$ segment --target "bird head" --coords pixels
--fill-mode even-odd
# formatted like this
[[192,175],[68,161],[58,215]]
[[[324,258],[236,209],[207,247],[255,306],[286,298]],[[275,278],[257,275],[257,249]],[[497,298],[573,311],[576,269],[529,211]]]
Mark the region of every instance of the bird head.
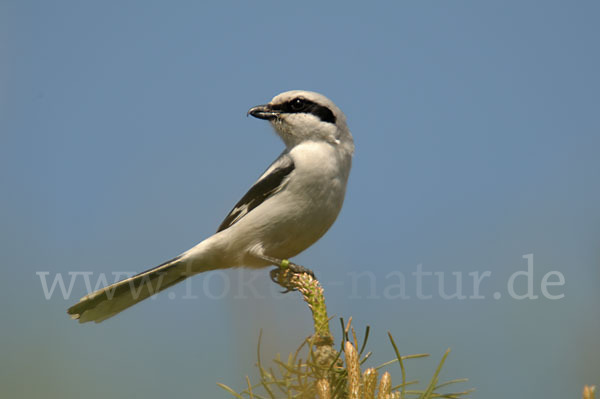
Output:
[[267,104],[256,106],[249,110],[248,114],[260,119],[264,119],[269,121],[277,133],[282,138],[288,149],[304,141],[325,141],[333,145],[345,147],[351,155],[354,149],[352,136],[346,124],[346,118],[342,111],[328,98],[316,92],[297,90],[282,93],[276,96]]

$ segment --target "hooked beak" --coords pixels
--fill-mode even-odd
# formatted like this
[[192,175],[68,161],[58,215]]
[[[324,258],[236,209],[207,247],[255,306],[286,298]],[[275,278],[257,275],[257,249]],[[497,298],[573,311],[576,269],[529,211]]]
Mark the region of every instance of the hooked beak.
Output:
[[270,104],[260,105],[251,108],[246,114],[260,119],[269,120],[273,120],[279,116],[279,112],[273,109]]

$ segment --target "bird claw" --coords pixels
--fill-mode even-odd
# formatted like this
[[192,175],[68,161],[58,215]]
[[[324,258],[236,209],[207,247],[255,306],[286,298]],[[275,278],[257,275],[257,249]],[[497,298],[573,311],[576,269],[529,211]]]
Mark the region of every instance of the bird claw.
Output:
[[292,283],[292,279],[294,275],[303,274],[307,274],[314,278],[315,278],[314,272],[307,268],[288,261],[282,261],[281,265],[270,271],[270,277],[273,282],[283,287],[286,290],[280,293],[286,293],[297,290],[296,286]]
[[270,277],[273,282],[279,285],[286,290],[280,292],[284,294],[296,290],[296,289],[292,283],[291,280],[293,276],[289,269],[283,269],[280,267],[270,270]]

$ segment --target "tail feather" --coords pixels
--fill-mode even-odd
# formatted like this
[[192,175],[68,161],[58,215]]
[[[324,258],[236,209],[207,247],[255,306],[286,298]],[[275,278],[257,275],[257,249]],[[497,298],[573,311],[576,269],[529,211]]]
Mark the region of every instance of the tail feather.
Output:
[[69,308],[67,312],[74,319],[78,319],[80,323],[93,321],[98,323],[111,317],[161,291],[189,277],[185,269],[185,263],[180,255],[173,259],[153,268],[132,277],[116,283],[94,292],[84,297],[76,304]]

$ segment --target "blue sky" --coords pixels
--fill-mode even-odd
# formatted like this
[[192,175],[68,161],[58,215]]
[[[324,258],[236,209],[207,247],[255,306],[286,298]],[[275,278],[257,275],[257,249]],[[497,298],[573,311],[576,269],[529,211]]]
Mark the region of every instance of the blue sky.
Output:
[[[400,2],[366,6],[364,2],[290,4],[282,2],[223,3],[135,1],[120,2],[8,1],[0,2],[0,163],[1,195],[2,332],[0,388],[7,397],[198,397],[228,397],[215,382],[242,389],[245,375],[255,376],[255,349],[260,327],[265,331],[265,358],[293,350],[310,331],[310,316],[296,294],[277,295],[263,270],[252,284],[264,298],[251,295],[238,272],[214,273],[193,278],[197,300],[181,300],[185,287],[174,287],[175,300],[164,294],[100,325],[78,325],[67,318],[64,310],[86,291],[78,282],[69,301],[56,294],[46,301],[38,273],[140,271],[170,258],[212,234],[226,213],[283,147],[266,123],[245,117],[247,109],[289,89],[308,89],[326,94],[345,111],[357,146],[346,202],[338,221],[323,239],[295,260],[314,269],[325,287],[330,314],[353,319],[358,331],[371,324],[373,366],[393,357],[385,334],[391,330],[403,353],[430,352],[436,361],[447,347],[453,348],[443,378],[471,378],[464,388],[477,387],[476,397],[576,397],[584,383],[598,383],[600,318],[599,312],[600,158],[598,18],[600,7],[595,1],[452,2]],[[485,299],[417,299],[413,274],[419,264],[425,271],[446,273],[447,292],[452,292],[452,272],[461,274],[468,295],[468,272],[492,273],[480,286]],[[538,299],[515,300],[508,296],[507,283],[513,273],[527,268],[526,254],[534,254],[533,285]],[[565,297],[554,301],[541,295],[542,278],[554,270],[564,275],[565,284],[548,290]],[[411,379],[428,379],[434,368],[434,359],[408,365]],[[405,274],[408,299],[390,298],[397,273]],[[428,293],[437,293],[438,281],[433,275],[421,287]],[[522,294],[528,287],[520,277],[515,290]]]

